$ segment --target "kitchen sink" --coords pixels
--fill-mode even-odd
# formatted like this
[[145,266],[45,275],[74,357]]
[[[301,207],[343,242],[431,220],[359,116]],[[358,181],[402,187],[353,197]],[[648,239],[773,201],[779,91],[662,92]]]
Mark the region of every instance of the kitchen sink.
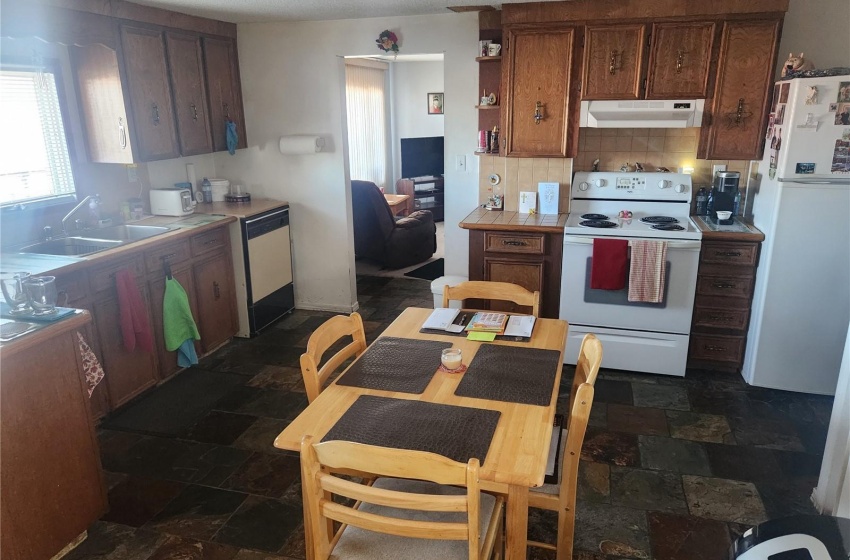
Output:
[[124,241],[116,240],[93,239],[78,237],[68,237],[41,242],[23,248],[18,252],[25,253],[52,255],[79,256],[87,255],[111,248],[122,244]]
[[144,239],[162,234],[172,230],[172,228],[161,226],[127,225],[118,225],[97,229],[84,231],[80,237],[95,240],[120,241],[124,242]]

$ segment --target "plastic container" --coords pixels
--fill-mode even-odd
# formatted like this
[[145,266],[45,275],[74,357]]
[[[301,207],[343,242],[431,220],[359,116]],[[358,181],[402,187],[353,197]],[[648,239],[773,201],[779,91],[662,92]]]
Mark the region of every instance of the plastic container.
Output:
[[708,215],[708,195],[707,191],[705,187],[701,187],[698,191],[696,197],[696,207],[695,211],[697,215]]
[[[463,282],[468,281],[468,277],[458,276],[443,276],[432,281],[431,285],[431,289],[433,296],[435,309],[442,307],[443,295],[444,286],[454,286]],[[451,301],[449,305],[452,308],[461,308],[462,301]]]
[[733,209],[733,216],[740,216],[740,206],[742,195],[739,188],[734,198]]
[[230,188],[230,181],[225,179],[208,179],[211,187],[212,201],[215,202],[221,202],[225,200],[225,195],[229,194]]

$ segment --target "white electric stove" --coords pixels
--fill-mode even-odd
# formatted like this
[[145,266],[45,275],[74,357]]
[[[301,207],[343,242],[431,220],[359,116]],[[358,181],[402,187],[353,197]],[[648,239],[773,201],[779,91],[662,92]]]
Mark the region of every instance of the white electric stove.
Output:
[[[572,182],[570,212],[565,229],[561,290],[560,317],[570,323],[565,359],[566,363],[575,364],[581,340],[586,333],[593,332],[602,340],[604,351],[603,367],[684,377],[699,260],[701,232],[689,216],[692,193],[691,176],[683,174],[647,173],[576,172]],[[624,290],[600,290],[589,287],[594,238],[645,239],[667,242],[667,256],[664,297],[661,303],[628,302],[628,284]]]

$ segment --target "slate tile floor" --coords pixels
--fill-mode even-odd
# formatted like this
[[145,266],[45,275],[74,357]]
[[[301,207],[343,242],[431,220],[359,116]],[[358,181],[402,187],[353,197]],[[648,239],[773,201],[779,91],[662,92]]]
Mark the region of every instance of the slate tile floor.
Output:
[[[596,384],[596,399],[583,452],[580,473],[575,558],[586,560],[620,558],[668,560],[724,560],[729,542],[753,523],[795,513],[814,513],[808,499],[817,479],[832,399],[746,387],[738,376],[691,370],[684,380],[603,370]],[[307,405],[297,361],[312,330],[328,318],[328,313],[297,311],[270,330],[250,341],[238,339],[202,362],[197,369],[239,375],[242,383],[197,416],[190,428],[175,434],[167,416],[150,407],[151,421],[136,431],[111,428],[107,418],[98,433],[108,482],[110,511],[89,530],[89,537],[69,558],[111,560],[272,560],[304,558],[298,457],[272,448],[273,438]],[[405,307],[433,305],[428,281],[361,276],[358,282],[362,314],[370,343]],[[531,511],[531,538],[554,541],[555,517],[547,512]],[[571,371],[566,369],[558,403],[563,413],[568,399]],[[179,384],[166,383],[139,400],[141,412],[153,393],[181,390]],[[547,552],[530,548],[529,559],[555,558]]]

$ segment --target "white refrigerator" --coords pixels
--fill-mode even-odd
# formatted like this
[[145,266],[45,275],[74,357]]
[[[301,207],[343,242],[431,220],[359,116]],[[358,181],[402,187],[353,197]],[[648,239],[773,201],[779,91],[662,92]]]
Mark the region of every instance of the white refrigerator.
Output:
[[799,392],[831,395],[835,392],[850,315],[850,131],[850,76],[797,79],[776,83],[771,122],[766,135],[764,156],[759,168],[761,180],[753,200],[753,222],[765,235],[757,271],[745,359],[742,372],[746,381],[752,385]]

